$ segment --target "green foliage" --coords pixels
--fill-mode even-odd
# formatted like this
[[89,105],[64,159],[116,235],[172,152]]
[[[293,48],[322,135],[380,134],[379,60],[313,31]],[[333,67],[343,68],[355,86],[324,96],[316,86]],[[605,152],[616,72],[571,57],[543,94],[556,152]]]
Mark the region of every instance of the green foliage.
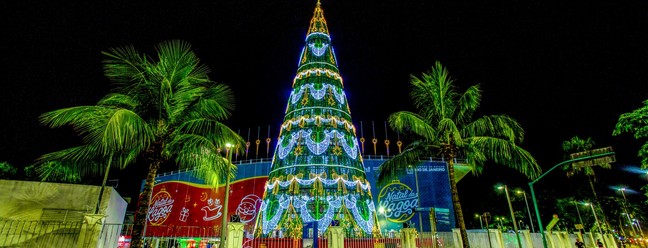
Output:
[[[568,158],[569,154],[591,150],[595,144],[594,140],[590,137],[583,139],[577,136],[573,136],[570,140],[563,142],[562,147],[565,153],[565,157]],[[576,174],[581,173],[595,180],[595,173],[593,167],[588,166],[579,168],[574,168],[571,163],[566,165],[562,168],[567,172],[567,176],[570,177]],[[610,169],[611,165],[606,163],[606,164],[597,165],[606,169]]]
[[16,175],[17,175],[17,171],[16,167],[11,164],[7,162],[0,162],[0,179],[15,179]]
[[421,77],[411,76],[409,81],[413,88],[410,94],[418,113],[404,111],[393,113],[389,118],[389,125],[396,131],[402,133],[411,133],[416,139],[399,154],[381,165],[378,181],[383,183],[388,180],[403,173],[408,166],[420,164],[420,158],[433,157],[444,157],[449,164],[450,187],[453,195],[453,203],[464,243],[468,244],[467,235],[457,191],[453,165],[455,157],[464,159],[466,164],[471,167],[474,174],[479,174],[488,160],[515,169],[531,179],[540,175],[541,169],[530,153],[519,146],[524,139],[524,131],[517,121],[505,115],[489,115],[477,117],[473,116],[480,104],[482,95],[479,85],[470,86],[464,93],[458,92],[450,75],[440,62],[436,62],[429,72],[423,73]]
[[73,166],[65,165],[58,161],[48,161],[50,162],[45,162],[38,165],[32,165],[25,168],[25,171],[28,177],[32,178],[36,178],[39,180],[47,182],[75,183],[82,182],[80,171]]
[[[632,133],[635,139],[641,139],[648,138],[648,100],[646,100],[640,108],[636,109],[631,112],[621,114],[613,132],[614,137],[623,133]],[[638,155],[641,160],[643,170],[644,169],[648,169],[648,141],[639,149]]]
[[[37,162],[43,164],[56,161],[72,170],[85,174],[105,172],[111,167],[123,168],[134,163],[137,158],[142,157],[149,163],[149,174],[146,182],[145,191],[152,189],[154,176],[161,163],[174,159],[181,169],[195,169],[196,175],[214,186],[224,179],[229,161],[223,158],[220,152],[227,142],[237,147],[244,147],[244,140],[220,121],[229,117],[234,108],[234,98],[232,92],[228,86],[211,81],[207,75],[209,69],[200,62],[188,43],[180,41],[161,42],[156,48],[157,58],[140,53],[131,46],[110,49],[102,54],[107,58],[103,61],[105,76],[117,86],[95,105],[71,107],[48,112],[40,116],[41,123],[50,127],[72,126],[83,140],[84,145],[44,155]],[[138,217],[146,214],[150,192],[144,192]],[[134,231],[140,236],[144,217],[140,217]]]
[[524,140],[524,131],[516,120],[505,115],[490,115],[477,118],[472,116],[479,106],[481,98],[481,91],[479,85],[470,86],[462,95],[456,91],[453,79],[449,76],[447,70],[437,61],[435,65],[429,72],[422,74],[421,78],[412,75],[410,81],[412,88],[411,96],[419,113],[404,111],[393,113],[389,118],[390,127],[399,132],[414,134],[417,139],[405,148],[403,152],[381,166],[380,181],[388,180],[402,172],[407,166],[418,163],[420,158],[429,157],[462,158],[466,159],[466,163],[473,168],[473,173],[480,174],[486,161],[491,161],[510,167],[519,171],[531,179],[539,175],[541,170],[534,158],[525,150],[518,145]]

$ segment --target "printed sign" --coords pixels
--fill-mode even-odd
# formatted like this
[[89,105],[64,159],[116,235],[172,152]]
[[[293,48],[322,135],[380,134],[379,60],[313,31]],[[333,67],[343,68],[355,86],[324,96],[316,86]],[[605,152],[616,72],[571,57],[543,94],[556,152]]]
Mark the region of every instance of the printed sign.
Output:
[[[180,181],[168,181],[160,183],[154,187],[147,218],[148,224],[145,235],[154,236],[163,236],[186,235],[182,232],[200,227],[209,227],[205,234],[218,233],[222,219],[238,213],[241,217],[241,222],[245,224],[248,231],[252,231],[261,201],[267,177],[256,177],[233,182],[230,188],[230,196],[228,204],[228,216],[224,216],[224,187],[212,188],[202,184]],[[189,228],[181,228],[184,226]]]
[[151,225],[156,226],[163,224],[167,219],[172,211],[174,200],[163,186],[162,189],[156,194],[154,196],[151,200],[151,204],[149,208],[147,219]]
[[418,194],[412,190],[409,186],[403,184],[398,181],[394,181],[383,188],[378,195],[379,209],[382,213],[378,213],[379,215],[383,214],[390,221],[400,223],[410,220],[414,215],[414,210],[418,205]]

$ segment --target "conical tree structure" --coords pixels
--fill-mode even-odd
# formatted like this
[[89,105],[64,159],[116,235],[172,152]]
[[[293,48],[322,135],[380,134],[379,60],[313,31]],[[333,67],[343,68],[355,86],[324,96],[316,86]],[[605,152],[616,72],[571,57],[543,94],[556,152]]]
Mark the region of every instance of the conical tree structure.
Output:
[[316,222],[318,231],[323,233],[335,219],[353,235],[366,235],[376,232],[375,209],[365,172],[354,125],[352,124],[350,110],[343,87],[343,80],[339,72],[327,25],[320,3],[318,2],[306,36],[306,42],[299,59],[299,65],[292,87],[271,168],[257,224],[257,235],[266,236],[274,230],[282,230],[283,234],[289,236],[300,236],[304,223]]

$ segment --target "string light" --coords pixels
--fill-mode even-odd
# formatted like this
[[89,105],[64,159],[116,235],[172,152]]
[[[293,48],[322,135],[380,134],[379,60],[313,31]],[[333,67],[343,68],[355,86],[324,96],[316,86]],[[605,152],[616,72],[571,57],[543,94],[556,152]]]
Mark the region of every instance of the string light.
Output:
[[343,84],[343,80],[341,76],[336,72],[328,69],[318,68],[314,68],[298,72],[293,81],[293,88],[296,83],[298,79],[302,79],[304,76],[309,77],[313,74],[323,74],[327,76],[327,77],[331,77],[339,81],[342,86]]
[[320,155],[326,151],[331,143],[331,139],[337,138],[347,156],[353,159],[357,159],[359,151],[357,139],[353,139],[352,146],[348,144],[347,139],[344,134],[336,130],[324,130],[324,139],[319,142],[314,141],[311,136],[314,130],[310,129],[303,130],[303,129],[291,134],[287,146],[283,146],[285,136],[280,136],[277,148],[278,157],[282,159],[286,158],[300,139],[302,137],[310,152],[316,155]]
[[315,43],[311,43],[308,45],[311,49],[312,53],[318,57],[322,56],[325,52],[328,46],[329,45],[325,43],[321,45],[323,46],[321,47],[317,48]]
[[[325,202],[328,206],[327,210],[321,218],[317,219],[313,217],[307,207],[310,202],[320,199],[318,196],[312,197],[305,195],[299,195],[295,196],[291,195],[281,194],[278,198],[279,207],[273,217],[269,219],[263,218],[262,222],[263,230],[263,234],[266,235],[277,225],[283,215],[284,211],[288,209],[291,204],[304,222],[318,222],[318,230],[325,232],[334,217],[336,212],[343,212],[343,207],[347,209],[353,215],[359,226],[365,233],[371,233],[374,223],[373,223],[375,208],[374,203],[369,199],[364,200],[363,203],[369,211],[367,218],[363,217],[358,208],[358,196],[353,194],[338,196],[326,196]],[[266,212],[270,201],[267,199],[261,203],[261,211]],[[344,201],[344,207],[342,204]]]

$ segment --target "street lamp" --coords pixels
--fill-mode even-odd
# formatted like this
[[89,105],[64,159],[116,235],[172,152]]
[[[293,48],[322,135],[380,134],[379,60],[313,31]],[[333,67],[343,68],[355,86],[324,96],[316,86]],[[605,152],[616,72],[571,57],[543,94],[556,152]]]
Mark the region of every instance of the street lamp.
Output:
[[480,222],[480,225],[481,229],[485,228],[483,227],[483,223],[481,215],[477,214],[475,214],[475,218],[479,218]]
[[517,190],[516,193],[518,194],[522,193],[525,201],[525,202],[530,223],[532,232],[535,233],[535,231],[529,206],[526,194],[526,192],[521,190]]
[[624,199],[624,200],[622,203],[622,205],[625,211],[625,215],[626,215],[630,225],[631,229],[634,234],[633,236],[636,236],[637,233],[634,227],[633,222],[628,212],[628,209],[626,203],[627,203],[627,199],[624,192],[625,192],[626,188],[619,188],[618,191],[620,191]]
[[498,229],[501,230],[505,227],[503,227],[503,222],[501,222],[505,219],[502,217],[495,217],[495,220],[499,222],[499,226]]
[[[599,230],[601,237],[603,237],[602,229],[597,216],[594,207],[594,205],[590,203],[584,203],[585,206],[590,206],[594,217],[595,219],[596,224]],[[604,243],[605,242],[605,238],[603,238]]]
[[578,207],[578,203],[576,202],[574,202],[574,203],[576,207],[577,214],[579,218],[580,224],[583,225],[583,221]]
[[228,143],[224,146],[226,146],[226,155],[227,161],[226,166],[226,180],[224,196],[223,211],[222,219],[220,247],[225,248],[226,244],[225,242],[227,237],[226,238],[228,211],[229,194],[230,188],[230,169],[232,161],[231,160],[232,153],[230,151],[232,144]]
[[498,189],[504,189],[510,212],[513,224],[514,230],[515,231],[518,244],[519,248],[522,248],[521,240],[520,239],[517,225],[512,206],[510,199],[509,192],[508,194],[508,189],[506,185],[502,185],[504,186],[499,186]]
[[609,147],[590,150],[586,153],[582,153],[576,154],[570,159],[559,163],[555,165],[532,181],[528,183],[530,190],[531,197],[535,212],[539,228],[542,238],[544,248],[548,247],[546,236],[544,232],[541,218],[534,188],[534,184],[536,183],[545,176],[557,168],[565,164],[577,162],[591,162],[592,166],[596,164],[605,163],[611,163],[615,162],[615,154],[610,146]]

